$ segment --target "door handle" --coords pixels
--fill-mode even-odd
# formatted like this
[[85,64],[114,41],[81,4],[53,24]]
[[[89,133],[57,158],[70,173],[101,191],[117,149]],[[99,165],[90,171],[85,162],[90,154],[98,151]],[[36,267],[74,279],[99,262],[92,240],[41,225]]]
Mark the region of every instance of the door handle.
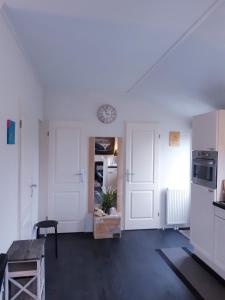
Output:
[[81,177],[80,178],[80,183],[84,183],[84,169],[82,169],[81,172],[73,174],[73,175]]
[[127,168],[126,174],[127,182],[130,182],[131,180],[131,176],[135,175],[135,173],[129,172],[129,171]]
[[39,186],[36,184],[32,184],[30,185],[31,191],[31,199],[33,196],[34,188],[37,188]]
[[30,188],[31,187],[32,188],[36,188],[37,186],[37,184],[31,184]]

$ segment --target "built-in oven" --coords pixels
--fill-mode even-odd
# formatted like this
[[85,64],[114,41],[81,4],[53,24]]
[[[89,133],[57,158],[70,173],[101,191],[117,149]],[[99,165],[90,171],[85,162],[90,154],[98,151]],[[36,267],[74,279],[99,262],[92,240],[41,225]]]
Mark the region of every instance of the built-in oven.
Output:
[[214,189],[218,188],[217,187],[217,170],[218,152],[216,151],[193,151],[192,154],[192,181],[193,183],[208,187]]

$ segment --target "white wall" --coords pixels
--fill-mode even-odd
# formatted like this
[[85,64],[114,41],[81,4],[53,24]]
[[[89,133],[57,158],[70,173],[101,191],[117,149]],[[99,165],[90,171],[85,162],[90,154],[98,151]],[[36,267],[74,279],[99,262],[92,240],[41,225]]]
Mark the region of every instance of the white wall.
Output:
[[[162,106],[152,105],[151,102],[138,100],[126,95],[109,96],[97,94],[83,94],[68,90],[66,91],[55,90],[46,92],[45,115],[45,120],[70,120],[83,121],[86,128],[87,136],[116,136],[125,137],[125,122],[153,122],[155,121],[160,122],[161,140],[160,145],[160,177],[159,181],[160,187],[160,199],[162,208],[161,221],[161,225],[164,226],[165,204],[165,190],[167,187],[176,188],[184,188],[189,189],[190,157],[190,135],[191,127],[189,119],[183,119],[179,117],[168,113]],[[113,123],[109,125],[102,124],[97,120],[96,115],[97,108],[104,103],[112,104],[116,107],[118,114],[117,120]],[[180,147],[174,148],[168,146],[168,141],[169,131],[181,131],[181,143]],[[42,217],[46,215],[45,211],[47,208],[47,196],[42,195]],[[47,143],[46,139],[41,147],[45,148]],[[45,126],[45,137],[47,129]],[[46,157],[42,158],[46,161]]]
[[[19,45],[10,26],[7,22],[1,11],[0,13],[0,100],[0,196],[0,252],[5,252],[8,248],[13,240],[18,239],[18,150],[18,128],[19,112],[25,112],[37,119],[42,118],[42,89],[31,67]],[[17,126],[16,145],[6,145],[6,120],[11,119],[17,121],[16,126]]]

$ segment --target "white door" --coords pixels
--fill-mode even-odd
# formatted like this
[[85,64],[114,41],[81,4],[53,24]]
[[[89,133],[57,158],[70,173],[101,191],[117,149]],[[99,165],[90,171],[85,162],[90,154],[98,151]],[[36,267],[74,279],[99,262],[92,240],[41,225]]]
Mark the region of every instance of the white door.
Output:
[[159,137],[157,124],[148,124],[150,123],[140,124],[133,123],[127,124],[126,135],[126,190],[125,213],[125,229],[150,229],[159,227],[159,211],[158,188],[158,143]]
[[35,236],[34,225],[37,221],[38,211],[38,194],[39,172],[39,120],[34,117],[30,116],[24,114],[21,119],[20,138],[20,187],[19,222],[19,234],[21,239],[29,239]]
[[50,165],[49,172],[50,174],[48,215],[49,219],[53,219],[59,221],[59,232],[79,232],[84,231],[84,220],[87,209],[87,203],[85,195],[85,190],[86,186],[85,181],[85,166],[86,150],[83,131],[82,128],[82,124],[75,122],[54,122],[50,124],[50,138],[49,142],[50,148],[49,156],[50,160]]

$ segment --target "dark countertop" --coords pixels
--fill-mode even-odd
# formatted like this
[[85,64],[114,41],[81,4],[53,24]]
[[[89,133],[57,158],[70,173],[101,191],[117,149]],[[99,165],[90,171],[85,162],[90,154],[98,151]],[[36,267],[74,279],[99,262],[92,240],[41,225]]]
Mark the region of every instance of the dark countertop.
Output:
[[220,208],[225,210],[225,202],[221,201],[219,202],[213,202],[213,205]]
[[5,269],[7,261],[7,257],[6,254],[0,254],[0,290],[1,292],[2,281],[3,281]]

